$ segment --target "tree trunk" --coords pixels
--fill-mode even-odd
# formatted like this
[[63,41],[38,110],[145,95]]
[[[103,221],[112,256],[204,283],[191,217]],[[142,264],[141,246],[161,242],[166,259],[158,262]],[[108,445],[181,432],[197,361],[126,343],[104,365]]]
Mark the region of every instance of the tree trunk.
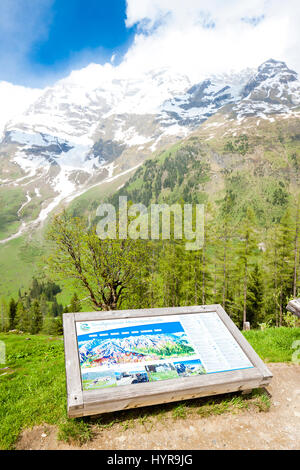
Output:
[[205,217],[204,219],[204,234],[203,249],[202,268],[202,304],[205,305],[205,274],[206,264],[205,266],[206,260],[205,256],[206,244],[206,234]]
[[[274,241],[275,249],[275,267],[274,265],[275,273],[274,281],[275,293],[275,297],[277,297],[278,288],[277,275],[277,249],[276,245],[277,241],[276,232],[275,235],[275,243]],[[278,311],[276,306],[275,317],[276,327],[278,327]]]
[[294,255],[294,270],[293,289],[293,297],[296,298],[297,294],[297,276],[298,256],[298,242],[299,222],[299,200],[298,200],[296,216],[296,227],[295,236]]
[[282,308],[282,297],[283,293],[282,289],[282,285],[281,283],[280,296],[280,310],[279,325],[281,328],[282,324],[282,317],[283,313]]
[[194,263],[194,299],[195,305],[198,305],[198,289],[197,276],[196,267]]
[[216,273],[217,267],[215,262],[214,268],[215,266],[214,273],[214,303],[216,303],[217,288],[216,288],[217,272]]
[[245,257],[245,264],[244,283],[244,296],[243,315],[243,329],[246,329],[247,315],[247,282],[248,278],[247,261],[248,240],[249,239],[246,239],[246,243],[245,252],[246,250]]
[[223,262],[223,308],[225,309],[226,299],[227,291],[226,293],[227,274],[227,264],[226,266],[227,260],[227,229],[226,227],[225,234],[224,243]]

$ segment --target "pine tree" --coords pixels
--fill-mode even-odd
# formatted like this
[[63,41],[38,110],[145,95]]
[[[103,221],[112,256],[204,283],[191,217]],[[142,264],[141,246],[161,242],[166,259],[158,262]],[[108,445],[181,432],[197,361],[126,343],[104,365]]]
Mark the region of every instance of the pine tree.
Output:
[[81,303],[76,292],[72,295],[71,302],[69,308],[69,312],[80,312],[81,310]]
[[57,300],[55,296],[54,299],[52,303],[51,310],[51,314],[55,317],[57,317],[62,314],[63,310],[63,306],[57,302]]
[[223,220],[219,220],[215,227],[215,231],[213,240],[214,264],[213,268],[214,274],[214,302],[219,303],[227,310],[230,305],[229,297],[230,279],[232,268],[232,248],[233,250],[232,235],[233,230],[232,225],[232,221],[227,214]]
[[42,290],[42,286],[41,286],[36,278],[33,278],[32,283],[31,289],[30,290],[30,294],[29,294],[32,299],[35,299],[40,297]]
[[53,334],[56,335],[62,335],[63,333],[63,326],[62,317],[61,315],[55,318],[55,326]]
[[277,225],[273,225],[275,226],[271,226],[266,238],[266,251],[264,256],[265,260],[264,264],[267,275],[266,279],[265,300],[265,314],[267,318],[269,323],[278,327],[279,325],[279,306],[277,301],[278,295],[278,283],[279,285],[278,276],[278,234],[279,230]]
[[36,334],[40,332],[42,328],[43,322],[43,318],[42,314],[38,300],[34,300],[34,301],[30,310],[31,318],[30,333],[32,334]]
[[4,332],[5,331],[8,329],[8,307],[6,302],[5,299],[1,299],[0,310],[0,331]]
[[12,330],[14,329],[16,325],[15,326],[16,320],[16,316],[17,304],[13,298],[12,297],[9,303],[8,316],[9,314],[9,329]]
[[56,335],[57,333],[56,319],[53,315],[51,311],[50,310],[44,318],[43,324],[42,327],[42,332],[46,334],[52,335]]
[[19,330],[29,332],[31,327],[30,318],[30,313],[28,309],[25,309],[24,305],[22,301],[23,300],[19,300],[17,307],[16,320],[16,325]]
[[136,271],[137,275],[133,278],[128,287],[127,294],[122,301],[121,307],[127,309],[158,307],[158,303],[161,296],[158,280],[159,274],[157,264],[157,252],[159,243],[150,241],[143,240],[145,255],[144,263],[139,263],[136,267]]
[[145,307],[155,308],[156,307],[163,307],[162,298],[163,298],[162,291],[162,287],[161,278],[159,270],[159,264],[160,250],[161,244],[151,241],[147,242],[147,252],[149,256],[148,260],[145,264],[145,268],[147,272],[147,276],[145,277],[145,281],[147,285],[147,289],[145,295]]
[[199,260],[201,263],[202,276],[201,299],[201,304],[214,303],[214,275],[213,270],[215,261],[214,256],[215,227],[215,219],[214,221],[215,214],[211,205],[212,204],[207,204],[205,211],[204,220],[204,240],[203,247],[200,251],[200,255]]
[[248,289],[247,302],[247,318],[250,323],[252,328],[257,328],[259,323],[263,318],[264,291],[264,284],[261,270],[257,263],[256,263],[249,277]]
[[293,295],[294,299],[297,295],[298,283],[298,279],[299,257],[299,244],[300,222],[300,196],[298,196],[295,211],[295,221],[294,242],[294,267],[293,288]]
[[242,222],[240,229],[240,238],[237,250],[238,256],[238,264],[240,268],[240,273],[242,281],[243,287],[242,291],[243,319],[243,329],[247,320],[247,301],[248,293],[249,273],[253,264],[255,255],[258,251],[258,246],[257,237],[255,231],[255,218],[253,210],[249,207],[246,212],[246,216]]
[[294,270],[294,240],[292,228],[292,220],[290,210],[288,209],[280,220],[277,244],[278,268],[278,290],[277,301],[279,308],[280,315],[279,316],[279,326],[282,326],[283,314],[288,298],[291,296],[293,288]]
[[40,297],[40,309],[42,313],[44,319],[47,316],[49,309],[45,293],[42,293]]
[[184,299],[184,303],[188,302],[186,294],[190,295],[186,288],[185,290],[183,285],[184,273],[184,265],[183,261],[184,257],[184,249],[182,241],[174,241],[164,240],[162,243],[162,248],[160,257],[159,268],[163,286],[163,306],[168,307],[179,306],[182,298]]
[[202,265],[203,257],[202,259],[203,252],[199,251],[185,251],[183,248],[182,255],[182,261],[181,261],[183,269],[182,270],[182,293],[184,296],[184,305],[197,305],[201,304],[203,292],[203,276]]

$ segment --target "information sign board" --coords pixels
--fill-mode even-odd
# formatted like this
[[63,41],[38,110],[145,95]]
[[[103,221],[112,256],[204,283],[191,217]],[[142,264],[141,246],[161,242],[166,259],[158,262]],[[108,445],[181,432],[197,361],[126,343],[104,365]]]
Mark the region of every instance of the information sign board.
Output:
[[238,390],[246,390],[268,384],[272,375],[222,308],[218,305],[208,306],[184,307],[174,308],[64,314],[64,327],[68,406],[69,416],[81,416],[140,406]]

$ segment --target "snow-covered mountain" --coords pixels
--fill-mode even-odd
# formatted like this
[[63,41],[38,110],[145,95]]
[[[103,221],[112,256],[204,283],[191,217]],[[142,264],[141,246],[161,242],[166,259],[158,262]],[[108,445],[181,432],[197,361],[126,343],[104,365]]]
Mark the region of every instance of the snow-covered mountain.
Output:
[[[7,191],[17,187],[23,190],[23,200],[15,215],[19,221],[19,230],[6,238],[16,237],[25,230],[44,221],[53,209],[64,201],[68,202],[75,197],[90,188],[131,173],[153,152],[161,149],[192,132],[209,117],[224,109],[230,118],[240,121],[250,116],[271,119],[273,115],[295,113],[300,103],[300,86],[296,72],[289,69],[285,63],[269,59],[256,70],[248,69],[239,73],[211,76],[199,83],[192,83],[186,75],[175,75],[167,69],[156,70],[132,78],[111,65],[103,66],[92,64],[81,70],[72,72],[70,76],[43,90],[30,90],[15,87],[15,92],[11,90],[12,85],[0,83],[0,99],[6,94],[5,104],[7,111],[4,125],[2,112],[2,139],[0,145],[0,183]],[[15,104],[10,107],[8,101]]]
[[163,108],[163,113],[169,117],[174,119],[178,124],[190,127],[194,127],[199,125],[219,110],[224,105],[237,102],[241,97],[243,90],[254,72],[248,69],[238,74],[236,73],[230,75],[226,74],[213,76],[199,83],[195,84],[183,93],[164,103]]
[[237,115],[238,120],[243,117],[256,116],[263,118],[269,117],[273,114],[287,114],[291,113],[293,109],[300,105],[300,88],[297,73],[289,69],[285,63],[271,59],[261,65],[256,73],[254,73],[243,89],[241,94],[241,98],[233,108]]

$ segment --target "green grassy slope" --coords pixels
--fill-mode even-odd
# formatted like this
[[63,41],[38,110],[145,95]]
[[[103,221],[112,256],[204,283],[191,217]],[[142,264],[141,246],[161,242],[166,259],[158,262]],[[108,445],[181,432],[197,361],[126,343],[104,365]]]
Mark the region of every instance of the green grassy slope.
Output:
[[44,252],[44,248],[40,242],[31,240],[30,243],[24,235],[5,244],[0,244],[0,270],[1,274],[0,285],[0,297],[7,298],[12,296],[16,297],[18,292],[19,288],[23,289],[28,287],[33,276],[39,269],[37,264],[41,256]]
[[[42,271],[42,265],[41,261],[42,257],[47,255],[47,245],[44,239],[44,234],[47,229],[47,225],[40,229],[36,230],[35,232],[23,235],[4,244],[0,244],[0,271],[2,275],[0,281],[0,298],[8,299],[17,296],[19,288],[24,289],[28,288],[31,281],[32,277]],[[74,216],[82,214],[88,214],[96,209],[103,199],[115,192],[128,179],[130,174],[126,174],[108,183],[99,184],[72,201],[69,206],[69,210]],[[8,224],[1,224],[1,217],[5,217],[5,211],[0,217],[0,230],[1,238],[17,231],[20,222],[13,218],[23,201],[22,190],[16,190],[15,194],[8,193],[5,197],[9,204],[7,202],[7,218],[14,221]],[[63,292],[59,294],[57,300],[65,305],[69,303],[73,293],[73,288],[68,282],[63,285]],[[84,302],[82,307],[86,310],[90,310],[90,305]],[[1,232],[1,228],[3,228],[3,235]]]
[[264,225],[280,219],[291,195],[299,190],[300,164],[300,133],[298,120],[264,121],[259,126],[251,119],[237,129],[223,127],[221,132],[216,130],[211,138],[211,128],[200,127],[194,134],[153,159],[149,159],[110,200],[117,206],[119,195],[125,195],[134,202],[140,202],[146,205],[150,203],[173,203],[179,201],[205,203],[210,200],[217,202],[227,194],[230,198],[231,212],[238,221],[244,214],[248,206],[252,207],[259,222]]
[[19,188],[1,188],[0,191],[0,239],[3,239],[16,232],[20,225],[20,221],[18,215],[18,211],[22,204],[26,202],[26,198],[23,189]]
[[[174,203],[178,201],[205,203],[212,201],[219,203],[227,195],[230,201],[230,209],[237,223],[243,216],[247,208],[252,207],[259,223],[263,228],[278,221],[284,212],[293,194],[299,192],[300,160],[300,128],[298,119],[291,117],[287,119],[278,117],[272,122],[251,117],[239,124],[235,121],[230,121],[220,112],[201,126],[194,134],[150,159],[137,169],[131,177],[129,173],[108,183],[104,183],[94,187],[71,202],[69,209],[73,215],[89,215],[94,218],[97,206],[104,200],[109,200],[118,207],[118,195],[127,195],[130,200],[143,203],[147,205],[152,202]],[[41,232],[31,234],[28,242],[25,235],[4,245],[0,245],[0,266],[2,276],[0,282],[0,297],[7,298],[17,293],[20,287],[27,287],[32,276],[37,270],[37,265],[41,252],[45,251]],[[15,194],[0,193],[4,197],[6,210],[5,223],[0,224],[2,235],[17,227],[19,222],[14,217],[24,198],[24,194],[17,189]],[[72,288],[66,285],[59,301],[68,302],[71,296]]]
[[69,205],[68,209],[73,216],[83,215],[83,214],[87,215],[95,212],[99,204],[105,199],[109,197],[113,194],[118,191],[118,189],[124,185],[126,181],[130,178],[130,174],[135,172],[129,172],[109,182],[104,182],[90,189],[83,194],[73,200]]

